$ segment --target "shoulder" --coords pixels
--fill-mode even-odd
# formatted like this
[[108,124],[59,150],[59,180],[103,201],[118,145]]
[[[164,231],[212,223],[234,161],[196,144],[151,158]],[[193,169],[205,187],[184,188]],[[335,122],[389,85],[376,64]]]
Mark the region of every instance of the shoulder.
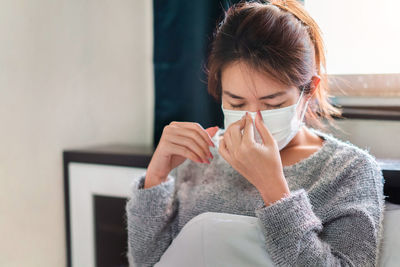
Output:
[[[331,147],[333,148],[324,166],[321,170],[321,174],[325,178],[320,181],[324,188],[324,192],[326,199],[326,204],[331,207],[338,206],[340,202],[347,203],[355,203],[355,205],[365,205],[367,209],[372,209],[375,215],[376,209],[382,209],[382,204],[385,197],[383,192],[384,182],[385,182],[380,164],[374,155],[370,154],[369,149],[362,148],[346,140],[343,140],[329,133],[318,132],[329,142]],[[377,203],[380,205],[378,208]]]
[[332,134],[313,129],[318,134],[324,137],[329,144],[329,149],[327,151],[326,160],[324,166],[321,170],[326,178],[326,182],[332,186],[339,186],[339,184],[343,186],[349,187],[353,186],[361,188],[362,187],[374,187],[380,190],[383,188],[384,180],[381,167],[375,156],[370,153],[369,149],[362,148],[354,144],[347,140],[340,139]]
[[310,128],[313,132],[323,137],[329,144],[329,149],[327,149],[329,165],[332,168],[338,169],[359,168],[357,167],[380,169],[379,164],[375,156],[370,153],[369,148],[363,148],[356,145],[347,140],[345,140],[335,136],[331,133],[324,132],[316,129]]

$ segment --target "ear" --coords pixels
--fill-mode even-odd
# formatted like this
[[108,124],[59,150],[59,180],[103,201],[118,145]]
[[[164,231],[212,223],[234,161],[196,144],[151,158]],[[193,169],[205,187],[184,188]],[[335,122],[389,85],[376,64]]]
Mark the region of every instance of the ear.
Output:
[[317,88],[320,82],[320,80],[321,80],[319,75],[315,74],[312,78],[310,89],[309,97],[311,98],[316,91]]

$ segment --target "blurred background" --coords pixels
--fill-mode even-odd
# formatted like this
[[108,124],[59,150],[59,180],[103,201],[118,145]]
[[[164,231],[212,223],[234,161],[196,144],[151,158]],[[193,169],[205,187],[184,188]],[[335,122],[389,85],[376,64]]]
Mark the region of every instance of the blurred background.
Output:
[[[63,150],[72,147],[81,147],[115,143],[152,147],[156,146],[164,126],[173,120],[198,122],[205,128],[217,125],[223,127],[221,106],[207,94],[204,67],[213,29],[226,8],[235,1],[204,0],[200,1],[170,0],[124,0],[116,1],[106,0],[88,1],[66,0],[0,0],[0,7],[0,266],[67,266]],[[337,136],[369,151],[376,157],[384,159],[400,159],[400,39],[400,26],[396,12],[400,7],[396,0],[373,1],[369,0],[337,1],[317,0],[306,0],[302,2],[322,28],[327,48],[327,69],[332,78],[332,102],[343,107],[345,119],[336,120],[344,132],[334,132]]]

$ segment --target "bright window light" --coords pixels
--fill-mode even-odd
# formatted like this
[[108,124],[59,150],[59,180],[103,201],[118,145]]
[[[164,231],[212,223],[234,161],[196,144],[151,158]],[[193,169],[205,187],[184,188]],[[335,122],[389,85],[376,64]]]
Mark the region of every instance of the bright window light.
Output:
[[327,74],[369,74],[400,73],[400,1],[396,0],[334,0],[305,0],[305,7],[319,25],[322,31],[327,53]]

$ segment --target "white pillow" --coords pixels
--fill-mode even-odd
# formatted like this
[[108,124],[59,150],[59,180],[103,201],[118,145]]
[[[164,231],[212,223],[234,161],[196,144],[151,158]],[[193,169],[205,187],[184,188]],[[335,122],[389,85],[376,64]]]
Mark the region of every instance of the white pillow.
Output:
[[225,267],[223,266],[235,267],[252,266],[275,267],[265,248],[265,239],[261,230],[261,225],[258,218],[254,217],[224,213],[206,212],[192,218],[187,222],[162,256],[159,262],[153,266],[158,267],[184,266],[197,267]]
[[[265,247],[265,239],[263,235],[262,226],[258,218],[249,216],[211,212],[205,212],[193,218],[188,222],[184,226],[160,259],[160,261],[153,266],[158,267],[182,266],[201,267],[228,266],[233,267],[238,266],[252,266],[275,267]],[[400,206],[386,201],[383,223],[384,228],[382,249],[379,264],[380,267],[394,267],[399,266],[400,258]]]

